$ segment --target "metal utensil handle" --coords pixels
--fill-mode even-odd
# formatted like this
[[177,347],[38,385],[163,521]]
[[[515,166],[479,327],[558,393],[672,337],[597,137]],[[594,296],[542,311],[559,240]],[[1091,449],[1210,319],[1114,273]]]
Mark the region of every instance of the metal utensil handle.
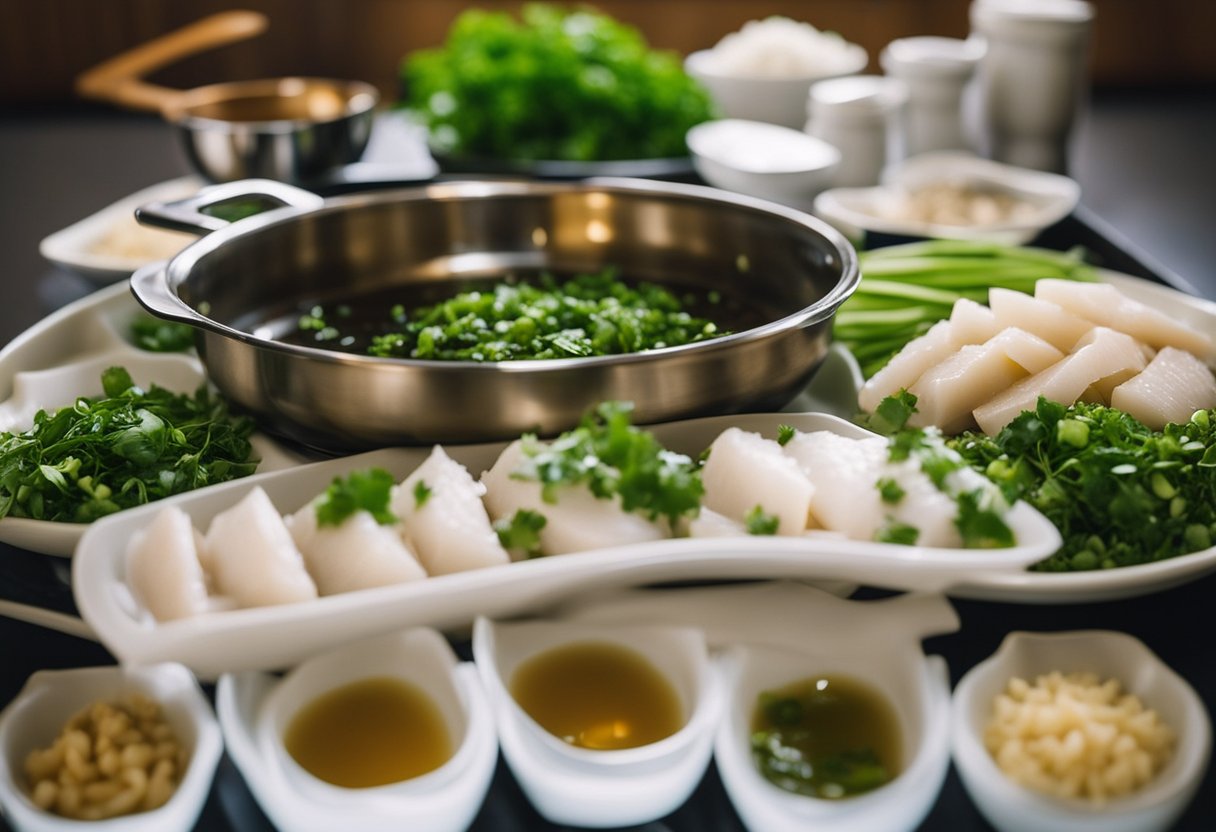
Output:
[[206,187],[193,197],[167,202],[154,202],[138,207],[134,213],[140,224],[201,235],[220,230],[230,225],[229,221],[204,212],[205,208],[236,200],[260,198],[279,204],[275,207],[291,207],[308,211],[323,206],[324,199],[317,194],[273,180],[249,179]]
[[229,11],[213,15],[124,52],[81,74],[76,81],[76,91],[84,97],[109,101],[132,108],[161,111],[170,106],[182,95],[182,91],[152,84],[141,80],[142,76],[174,62],[206,50],[251,38],[265,31],[268,25],[267,16],[253,11]]
[[137,301],[150,312],[159,317],[182,323],[193,325],[207,324],[207,320],[176,297],[169,287],[167,262],[156,262],[140,268],[130,277],[130,288]]

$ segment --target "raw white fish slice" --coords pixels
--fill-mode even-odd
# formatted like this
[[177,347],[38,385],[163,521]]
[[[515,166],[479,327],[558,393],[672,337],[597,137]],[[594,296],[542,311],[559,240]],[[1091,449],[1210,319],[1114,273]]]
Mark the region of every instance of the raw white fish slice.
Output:
[[745,523],[749,514],[758,506],[764,514],[777,517],[777,535],[799,535],[806,529],[813,488],[811,483],[798,464],[784,453],[776,441],[732,427],[722,432],[714,441],[700,474],[704,487],[703,506],[738,523]]
[[1043,339],[1065,353],[1072,351],[1083,336],[1095,327],[1092,322],[1068,312],[1058,305],[1022,292],[996,287],[989,289],[989,304],[996,320],[1003,327],[1014,327],[1022,329]]
[[688,537],[695,538],[737,537],[747,536],[747,531],[743,524],[723,515],[713,511],[703,506],[697,516],[688,523]]
[[[428,458],[395,489],[392,504],[393,513],[403,521],[403,536],[412,546],[429,575],[440,575],[508,563],[510,559],[492,526],[482,499],[486,486],[475,481],[464,466],[452,460],[437,444]],[[416,493],[420,486],[427,496],[420,501]]]
[[1044,370],[1021,380],[974,410],[973,415],[981,430],[993,436],[1023,411],[1034,410],[1040,396],[1065,405],[1072,405],[1090,389],[1109,377],[1125,377],[1125,373],[1137,373],[1145,367],[1145,359],[1139,344],[1131,336],[1103,327],[1096,327],[1081,339],[1077,350]]
[[925,372],[909,391],[917,397],[917,410],[908,423],[921,427],[936,425],[949,434],[962,432],[973,425],[971,411],[1027,375],[1039,372],[1062,358],[1064,354],[1040,338],[1017,328],[1007,328],[984,344],[963,346],[954,356]]
[[1057,304],[1070,312],[1099,324],[1125,333],[1156,348],[1171,346],[1190,352],[1210,365],[1216,364],[1216,348],[1211,334],[1197,331],[1154,308],[1128,297],[1112,285],[1100,283],[1087,283],[1056,279],[1044,279],[1037,282],[1034,296]]
[[314,501],[287,518],[286,524],[320,595],[331,595],[362,589],[395,584],[424,578],[428,575],[403,540],[397,524],[382,525],[367,511],[359,509],[337,526],[318,526]]
[[958,345],[983,343],[1011,324],[1001,325],[992,310],[980,303],[964,298],[960,298],[954,303],[949,319],[954,340]]
[[1140,374],[1114,389],[1111,395],[1112,406],[1129,414],[1154,430],[1160,430],[1168,423],[1185,423],[1197,410],[1216,408],[1216,379],[1204,363],[1188,352],[1165,346]]
[[881,369],[864,384],[858,394],[858,402],[861,409],[872,413],[883,399],[913,385],[925,371],[957,352],[959,345],[956,341],[949,321],[938,321],[923,335],[909,342]]
[[254,488],[235,506],[215,515],[206,534],[200,556],[203,566],[213,578],[218,591],[233,598],[239,607],[248,607],[290,603],[317,598],[317,587],[306,570],[302,558],[283,520],[262,488]]
[[541,484],[537,482],[512,479],[511,474],[519,467],[524,458],[522,442],[516,441],[506,448],[490,470],[482,474],[481,481],[486,487],[485,504],[493,521],[510,521],[518,510],[534,511],[545,517],[546,523],[540,534],[541,551],[548,556],[659,540],[669,536],[661,524],[621,509],[619,498],[599,499],[583,486],[559,486],[554,504],[543,501]]
[[179,508],[171,506],[161,510],[146,527],[133,536],[127,551],[127,574],[134,593],[158,621],[186,618],[209,611],[212,607],[208,595],[206,577],[198,557],[199,536],[187,515]]

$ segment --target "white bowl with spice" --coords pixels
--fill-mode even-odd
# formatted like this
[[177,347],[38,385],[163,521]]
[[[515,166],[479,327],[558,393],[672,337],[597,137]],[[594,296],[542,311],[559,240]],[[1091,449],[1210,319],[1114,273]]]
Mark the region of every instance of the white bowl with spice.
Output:
[[208,703],[192,674],[181,664],[166,663],[133,668],[101,667],[36,672],[18,695],[0,716],[0,801],[9,822],[20,832],[64,832],[89,828],[119,829],[129,832],[169,832],[192,829],[204,805],[223,746],[218,725]]
[[1211,727],[1204,705],[1191,686],[1134,636],[1112,631],[1076,631],[1056,633],[1010,633],[993,656],[962,677],[954,693],[951,734],[954,760],[966,790],[988,821],[1001,832],[1149,832],[1169,829],[1186,808],[1200,784],[1211,750]]
[[728,34],[713,47],[694,52],[686,58],[684,66],[687,73],[706,88],[724,117],[767,122],[801,130],[806,119],[809,89],[820,80],[858,73],[868,65],[869,57],[865,49],[832,32],[820,31],[807,23],[778,16],[746,22],[739,31]]
[[854,241],[872,232],[903,237],[984,240],[1015,245],[1029,242],[1043,230],[1069,215],[1080,200],[1080,185],[1070,177],[1012,166],[960,152],[946,151],[918,155],[886,168],[879,186],[864,188],[834,188],[821,192],[814,202],[814,212]]

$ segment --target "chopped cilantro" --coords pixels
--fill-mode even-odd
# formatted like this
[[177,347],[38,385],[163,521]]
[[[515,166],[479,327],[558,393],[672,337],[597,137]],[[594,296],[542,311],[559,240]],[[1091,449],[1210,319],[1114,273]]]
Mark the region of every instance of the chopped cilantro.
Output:
[[420,479],[416,483],[413,489],[413,494],[416,508],[420,508],[424,506],[429,499],[433,492],[433,489],[427,485],[425,481]]
[[1198,411],[1186,423],[1169,425],[1155,432],[1124,412],[1099,405],[1080,403],[1069,407],[1040,398],[1034,410],[1020,414],[995,437],[964,433],[949,443],[967,462],[998,485],[1008,499],[1022,498],[1046,515],[1060,531],[1065,541],[1060,550],[1032,568],[1042,571],[1069,571],[1108,568],[1152,562],[1208,548],[1216,534],[1216,479],[1210,467],[1216,463],[1216,411]]
[[776,535],[779,525],[779,517],[765,513],[761,505],[757,505],[745,516],[745,526],[749,535]]
[[511,476],[516,479],[538,481],[542,484],[542,498],[548,503],[556,503],[560,487],[583,485],[597,498],[608,499],[619,496],[623,510],[637,512],[653,520],[663,516],[673,525],[682,517],[695,515],[699,509],[703,488],[695,463],[686,456],[665,450],[652,435],[631,425],[632,403],[608,402],[600,405],[584,417],[580,425],[546,445],[537,442],[534,437],[525,437],[523,463]]
[[361,510],[369,512],[379,524],[386,525],[396,522],[398,518],[390,511],[389,505],[394,479],[387,471],[379,468],[352,471],[346,478],[336,477],[317,503],[315,508],[318,526],[339,526],[350,516]]
[[778,434],[777,441],[779,445],[784,446],[796,435],[797,431],[793,426],[786,424],[782,424],[778,426]]
[[152,352],[178,352],[190,349],[194,344],[194,328],[184,324],[157,319],[147,315],[141,315],[134,319],[130,325],[131,337],[137,348]]
[[876,484],[883,502],[891,504],[897,504],[906,496],[906,492],[894,479],[888,478],[880,478]]
[[524,509],[516,511],[510,520],[500,520],[493,524],[500,541],[505,549],[523,552],[529,558],[541,556],[540,532],[547,524],[547,517],[537,512]]
[[915,545],[919,536],[919,528],[888,518],[887,522],[876,532],[874,539],[878,542],[905,545]]
[[863,426],[881,435],[891,435],[904,428],[908,420],[916,410],[917,397],[902,388],[898,393],[883,399],[875,409],[874,413],[862,420]]

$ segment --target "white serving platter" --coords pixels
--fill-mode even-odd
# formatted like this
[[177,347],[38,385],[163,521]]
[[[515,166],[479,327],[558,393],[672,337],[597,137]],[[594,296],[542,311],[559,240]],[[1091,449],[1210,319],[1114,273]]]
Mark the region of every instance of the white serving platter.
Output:
[[[993,601],[1054,604],[1109,601],[1152,593],[1193,581],[1216,571],[1216,546],[1158,562],[1105,570],[1064,573],[1013,571],[1002,574],[990,573],[978,574],[949,590],[952,596]],[[1188,295],[1170,288],[1117,272],[1100,270],[1099,279],[1115,286],[1130,297],[1168,313],[1177,320],[1205,332],[1216,333],[1216,302]]]
[[[694,539],[680,538],[526,561],[286,605],[228,611],[158,624],[133,598],[126,581],[126,550],[131,537],[165,505],[177,505],[200,529],[258,485],[282,513],[293,512],[325,489],[335,475],[370,466],[381,466],[400,480],[426,458],[428,448],[383,450],[245,478],[113,515],[91,525],[74,553],[72,584],[80,614],[121,662],[146,663],[172,657],[208,678],[227,671],[284,667],[343,642],[417,624],[452,629],[467,626],[478,615],[501,617],[523,613],[590,589],[683,580],[777,578],[844,580],[897,589],[940,591],[984,570],[1017,571],[1047,555],[1059,545],[1059,534],[1047,520],[1024,503],[1014,507],[1007,519],[1020,545],[1002,550],[947,549],[846,540],[828,536]],[[774,438],[781,423],[803,430],[828,430],[855,437],[870,435],[849,422],[826,415],[782,413],[716,417],[663,424],[652,429],[665,448],[696,456],[726,427],[735,426]],[[490,466],[507,443],[448,447],[449,454],[476,475]]]
[[[106,288],[61,309],[17,337],[0,352],[0,431],[28,430],[38,409],[52,410],[71,405],[80,396],[101,395],[100,373],[110,366],[125,366],[139,385],[154,383],[176,391],[191,392],[206,380],[204,369],[194,353],[152,353],[131,345],[126,333],[141,310],[125,284]],[[87,526],[82,524],[7,517],[0,519],[0,542],[47,554],[69,557]],[[307,456],[284,446],[257,432],[250,440],[261,460],[258,471],[280,470],[300,464]]]
[[45,259],[76,272],[93,282],[102,285],[125,279],[140,267],[165,257],[194,241],[192,235],[139,226],[134,217],[136,208],[147,203],[185,198],[197,193],[204,183],[197,176],[188,176],[156,184],[132,194],[65,228],[53,233],[41,241],[39,249]]

